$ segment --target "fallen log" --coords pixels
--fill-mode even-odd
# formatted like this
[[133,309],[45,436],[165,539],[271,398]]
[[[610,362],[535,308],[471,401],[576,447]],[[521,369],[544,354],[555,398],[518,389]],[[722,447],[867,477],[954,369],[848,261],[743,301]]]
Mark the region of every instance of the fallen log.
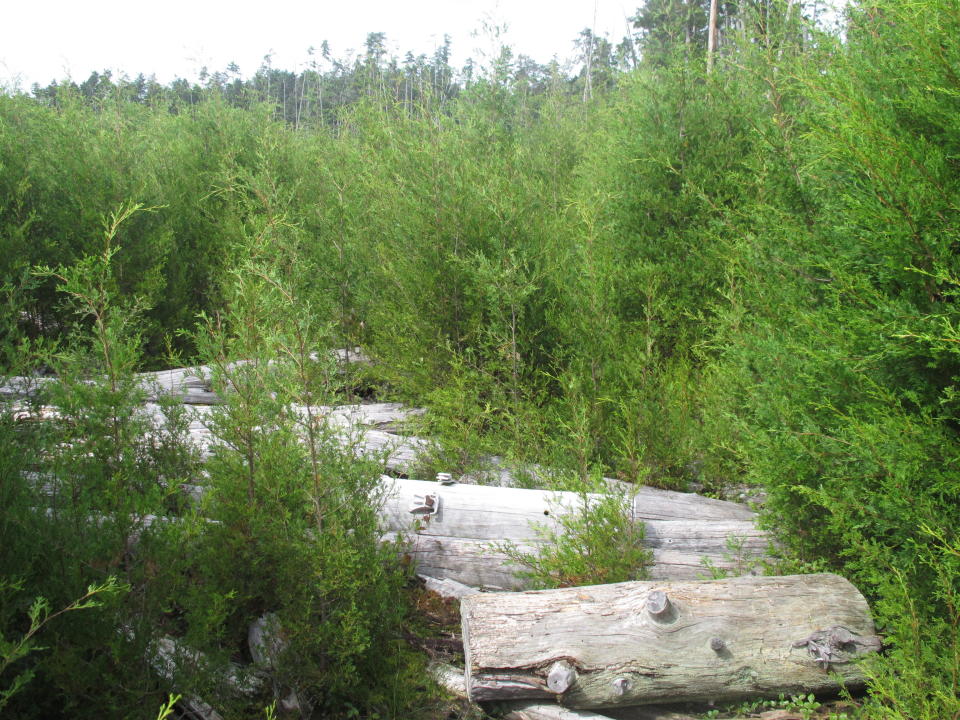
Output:
[[728,701],[785,694],[830,692],[862,685],[865,679],[854,659],[880,647],[866,601],[848,581],[833,574],[804,576],[748,577],[698,582],[637,582],[518,593],[494,593],[466,596],[461,603],[467,691],[472,701],[552,698],[571,708],[597,708],[690,701]]
[[[391,425],[422,413],[423,409],[407,408],[398,403],[380,403],[367,405],[317,406],[312,408],[312,417],[321,419],[335,431],[336,439],[346,448],[351,448],[358,456],[373,458],[383,461],[385,469],[400,473],[406,473],[413,469],[421,457],[432,448],[432,443],[422,438],[393,434],[376,428]],[[210,428],[210,415],[214,410],[211,403],[199,403],[189,409],[189,442],[198,449],[203,460],[209,460],[214,450],[216,439]],[[158,426],[163,420],[162,409],[157,403],[145,403],[142,412]],[[292,408],[306,420],[306,409],[300,405]],[[185,395],[184,402],[191,404]]]
[[[524,570],[501,546],[508,541],[522,554],[535,554],[547,541],[537,527],[561,533],[561,516],[582,511],[582,499],[578,494],[465,485],[443,486],[435,482],[395,479],[385,476],[381,479],[386,498],[380,513],[386,541],[402,540],[408,560],[420,575],[489,590],[522,590],[531,587]],[[667,493],[666,497],[640,508],[634,502],[632,520],[645,523],[644,545],[652,551],[652,563],[647,570],[653,580],[694,580],[709,577],[713,571],[736,575],[746,574],[767,559],[770,537],[750,520],[655,520],[644,517],[648,507],[656,517],[669,512],[670,496],[679,493]],[[696,500],[704,500],[708,510],[716,501],[694,496],[676,512],[689,512],[685,508],[696,507]],[[202,486],[186,485],[182,489],[198,501],[204,492]],[[645,489],[648,498],[664,491]],[[736,505],[730,514],[743,512]]]
[[[442,486],[435,482],[418,480],[395,480],[393,489],[387,498],[384,512],[391,530],[405,530],[409,528],[412,509],[418,506],[418,499],[433,495],[441,500],[436,510],[422,516],[426,523],[421,533],[490,539],[529,535],[530,525],[536,523],[551,529],[557,529],[557,518],[563,514],[583,509],[583,497],[579,493],[461,484]],[[631,518],[640,521],[755,521],[756,515],[744,506],[698,495],[638,486],[630,503]],[[590,493],[586,498],[595,500],[604,496]],[[449,532],[448,528],[457,528],[457,532]]]
[[[411,534],[385,533],[384,540],[406,539],[404,553],[420,575],[438,578],[449,578],[466,585],[484,590],[524,590],[530,588],[530,582],[523,574],[524,568],[516,564],[510,556],[495,547],[490,540]],[[651,580],[695,580],[710,577],[712,568],[719,572],[733,575],[744,574],[752,566],[744,563],[741,556],[730,555],[719,545],[705,546],[697,550],[683,551],[652,549],[652,563],[647,569]],[[543,544],[540,540],[513,541],[517,549],[524,553],[535,553]]]
[[[403,536],[408,539],[408,555],[422,575],[452,579],[467,585],[492,589],[522,589],[530,586],[520,567],[499,547],[507,541],[523,553],[535,553],[545,541],[545,533],[561,533],[563,516],[583,511],[584,497],[575,493],[455,484],[451,486],[416,480],[394,480],[385,477],[382,482],[391,484],[381,515],[390,537]],[[708,566],[740,575],[765,558],[771,539],[754,525],[752,512],[736,504],[689,494],[640,487],[629,507],[632,521],[645,523],[645,545],[654,553],[650,576],[656,579],[696,579],[710,574]],[[601,499],[601,495],[589,495],[587,503]]]

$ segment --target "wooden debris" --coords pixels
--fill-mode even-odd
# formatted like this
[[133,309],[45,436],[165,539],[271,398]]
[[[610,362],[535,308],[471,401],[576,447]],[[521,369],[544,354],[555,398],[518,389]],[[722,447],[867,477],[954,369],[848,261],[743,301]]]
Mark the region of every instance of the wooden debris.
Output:
[[[461,608],[468,694],[473,701],[551,698],[573,708],[598,708],[672,702],[729,700],[797,693],[837,692],[839,679],[847,688],[863,685],[864,677],[853,659],[880,647],[866,601],[848,581],[831,573],[804,576],[748,577],[698,582],[637,582],[553,590],[469,595],[462,600]],[[823,645],[829,646],[829,668],[823,668]]]
[[[537,528],[560,533],[562,516],[583,511],[583,497],[575,493],[468,485],[441,486],[436,482],[382,478],[390,488],[381,514],[390,537],[403,536],[409,540],[407,552],[421,574],[439,578],[449,578],[473,587],[492,589],[522,589],[528,586],[521,569],[497,545],[509,541],[524,553],[535,553],[544,540]],[[649,574],[656,579],[696,579],[710,575],[704,561],[719,570],[742,574],[765,557],[771,541],[768,535],[756,527],[751,513],[740,506],[694,495],[641,487],[632,504],[632,520],[645,523],[645,545],[653,551],[653,564]],[[602,497],[594,494],[588,501]]]

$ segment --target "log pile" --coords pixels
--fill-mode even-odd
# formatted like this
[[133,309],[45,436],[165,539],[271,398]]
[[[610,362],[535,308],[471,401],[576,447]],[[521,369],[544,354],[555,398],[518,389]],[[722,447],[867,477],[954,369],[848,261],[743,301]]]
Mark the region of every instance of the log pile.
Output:
[[[382,476],[382,518],[386,539],[405,538],[407,552],[430,589],[461,602],[466,672],[445,666],[433,672],[439,683],[475,702],[507,702],[512,720],[603,720],[597,709],[616,715],[631,706],[694,701],[725,701],[780,694],[835,692],[839,682],[852,689],[865,680],[853,660],[880,647],[865,600],[850,583],[834,575],[705,579],[711,567],[738,576],[767,558],[771,539],[755,525],[755,514],[743,505],[654,488],[633,488],[627,511],[632,522],[645,525],[644,545],[652,551],[651,581],[527,592],[479,592],[483,590],[524,590],[529,582],[501,547],[508,542],[521,551],[535,553],[548,534],[562,531],[563,519],[604,496],[445,482],[441,483]],[[409,474],[433,448],[430,440],[394,434],[395,427],[418,412],[393,403],[312,408],[311,416],[323,418],[341,443],[359,454],[382,459],[387,472]],[[210,370],[202,367],[141,374],[141,382],[151,398],[142,411],[159,421],[162,409],[155,400],[172,393],[190,407],[190,439],[206,459],[216,450],[208,419],[219,399],[206,382]],[[0,397],[27,398],[52,379],[15,377],[0,387]],[[287,687],[282,701],[295,706],[296,693]],[[499,469],[498,478],[509,484],[510,471]],[[357,360],[357,353],[343,353],[342,361]],[[189,488],[199,496],[200,485]]]
[[[462,484],[444,486],[431,482],[383,477],[386,501],[382,513],[387,538],[402,536],[410,540],[408,554],[423,575],[487,589],[524,589],[529,584],[507,554],[493,546],[507,542],[522,552],[534,553],[544,543],[544,533],[558,531],[560,517],[583,510],[584,499],[580,494]],[[630,520],[645,525],[645,544],[654,555],[650,575],[657,579],[693,579],[710,574],[705,564],[720,571],[739,574],[765,558],[770,539],[755,527],[754,514],[744,506],[685,493],[642,487],[631,489]],[[410,474],[434,447],[427,439],[394,434],[395,427],[423,410],[406,408],[396,403],[311,407],[311,416],[322,418],[339,442],[357,454],[382,460],[387,473]],[[189,406],[189,438],[205,460],[216,451],[216,440],[210,428],[210,416],[219,400],[207,384],[211,368],[200,366],[140,374],[139,380],[152,399],[142,409],[159,427],[164,409],[155,401],[163,395],[175,395]],[[0,391],[9,395],[28,396],[51,378],[12,378]],[[184,491],[199,499],[203,486],[183,485]],[[342,351],[340,359],[363,360],[362,354]],[[510,483],[511,473],[500,467],[499,479]],[[306,417],[305,407],[293,409]]]

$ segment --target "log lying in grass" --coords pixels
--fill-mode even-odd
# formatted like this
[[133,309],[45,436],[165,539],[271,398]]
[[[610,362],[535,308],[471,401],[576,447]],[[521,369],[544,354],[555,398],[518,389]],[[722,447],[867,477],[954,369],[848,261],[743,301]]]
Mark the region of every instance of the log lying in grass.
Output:
[[[582,498],[578,493],[458,484],[444,486],[436,482],[416,480],[396,480],[383,510],[392,530],[407,530],[411,519],[410,509],[418,503],[418,499],[433,495],[439,498],[440,503],[436,512],[421,517],[425,521],[422,534],[448,535],[487,539],[529,536],[530,526],[534,522],[556,529],[558,516],[582,509]],[[631,519],[646,521],[690,521],[696,523],[707,521],[753,521],[756,515],[744,506],[688,493],[682,493],[640,486],[631,503]],[[593,494],[587,498],[598,499],[603,496]]]
[[463,598],[461,606],[467,690],[472,701],[552,698],[571,708],[596,708],[689,701],[724,701],[792,693],[836,692],[841,681],[848,687],[863,685],[864,677],[853,660],[862,653],[880,649],[866,601],[849,582],[834,574],[802,576],[748,577],[698,582],[638,582],[519,593],[476,594]]
[[451,599],[460,600],[462,597],[480,592],[477,587],[470,586],[448,578],[439,579],[435,577],[423,575],[417,576],[423,581],[426,589],[436,594],[445,599]]
[[[452,579],[471,586],[499,589],[522,589],[528,584],[508,555],[492,546],[509,541],[524,553],[535,552],[544,539],[537,529],[561,532],[560,518],[565,514],[581,512],[584,498],[574,493],[467,485],[443,486],[434,482],[383,479],[392,485],[381,514],[387,529],[395,534],[404,534],[410,540],[408,553],[422,575]],[[765,558],[771,540],[753,524],[753,514],[741,506],[694,495],[641,487],[631,505],[632,521],[645,523],[645,545],[652,550],[654,563],[650,569],[651,577],[659,579],[696,579],[710,574],[703,560],[715,568],[742,574],[749,565]]]

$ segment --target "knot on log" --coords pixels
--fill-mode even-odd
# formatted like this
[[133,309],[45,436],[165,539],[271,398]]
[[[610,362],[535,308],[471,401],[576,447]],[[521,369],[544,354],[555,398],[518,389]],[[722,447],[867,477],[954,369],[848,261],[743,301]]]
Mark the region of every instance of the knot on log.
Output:
[[668,622],[675,618],[675,609],[666,593],[660,590],[655,590],[648,595],[645,604],[648,613],[656,620],[660,622]]
[[835,626],[825,630],[817,630],[804,639],[793,643],[794,648],[806,648],[810,654],[821,666],[825,671],[829,669],[830,663],[848,662],[852,657],[867,652],[880,650],[880,640],[873,636],[864,637],[858,636],[841,626]]
[[547,686],[550,691],[557,694],[561,694],[571,687],[576,680],[577,676],[576,670],[566,660],[560,660],[553,663],[550,668],[547,675]]

